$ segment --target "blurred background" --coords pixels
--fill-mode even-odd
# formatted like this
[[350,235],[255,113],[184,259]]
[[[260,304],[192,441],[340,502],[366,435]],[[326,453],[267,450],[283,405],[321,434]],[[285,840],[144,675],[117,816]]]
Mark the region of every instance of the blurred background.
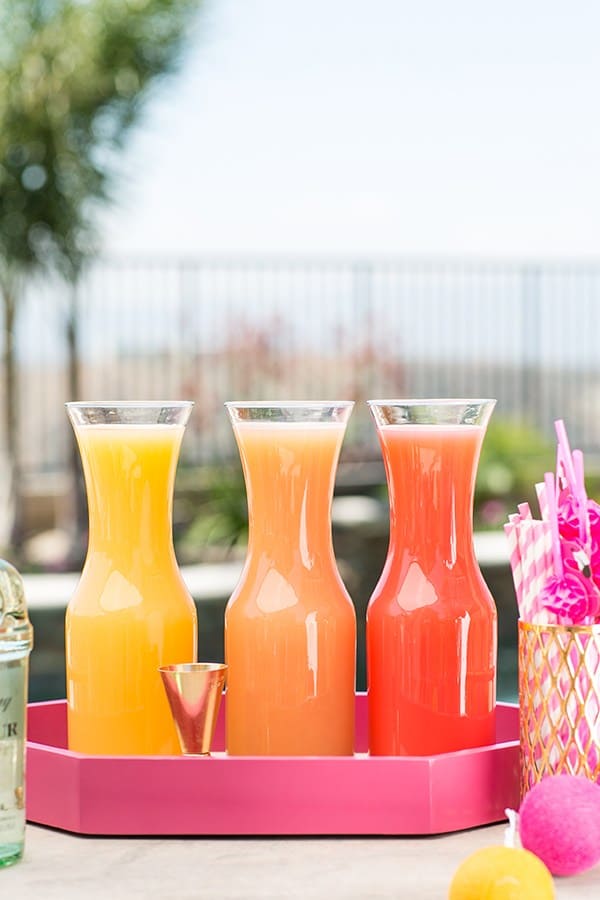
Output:
[[[480,464],[475,514],[479,559],[500,611],[500,697],[515,696],[515,600],[501,525],[519,501],[534,500],[534,484],[554,465],[553,419],[564,417],[573,444],[585,450],[589,495],[600,495],[600,359],[595,346],[600,324],[600,122],[593,115],[600,72],[596,43],[600,11],[591,4],[508,0],[495,8],[472,1],[308,0],[301,4],[254,0],[7,0],[0,7],[0,295],[3,323],[0,450],[0,547],[26,573],[37,646],[32,662],[32,699],[64,696],[63,611],[85,555],[87,522],[78,459],[63,407],[66,400],[187,398],[196,401],[178,472],[174,522],[177,553],[199,608],[202,658],[222,659],[222,612],[243,560],[246,531],[245,491],[223,400],[346,397],[357,401],[342,454],[334,506],[334,537],[338,561],[361,618],[385,557],[388,529],[383,469],[364,399],[379,396],[491,396],[499,399]],[[358,680],[364,688],[364,656],[361,649]]]

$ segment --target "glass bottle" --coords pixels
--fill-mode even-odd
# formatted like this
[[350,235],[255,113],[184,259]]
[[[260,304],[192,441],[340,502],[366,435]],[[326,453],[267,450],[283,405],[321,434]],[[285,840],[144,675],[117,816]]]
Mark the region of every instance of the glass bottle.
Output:
[[497,620],[494,602],[482,576],[474,554],[472,535],[473,496],[477,464],[485,431],[495,400],[379,400],[370,402],[382,450],[388,484],[390,507],[390,542],[384,569],[368,606],[366,627],[370,754],[378,755],[429,755],[493,743],[495,736],[495,699]]
[[242,462],[247,489],[249,520],[249,539],[246,563],[238,585],[227,606],[225,620],[225,653],[228,670],[226,716],[228,753],[235,755],[349,755],[353,753],[356,628],[354,607],[339,576],[334,557],[331,536],[331,505],[337,462],[352,402],[316,403],[227,403]]
[[25,768],[26,716],[29,656],[33,643],[33,630],[28,617],[22,580],[16,569],[4,560],[0,560],[0,866],[12,865],[22,857],[24,847],[25,825]]
[[72,403],[67,405],[81,454],[89,507],[89,544],[81,579],[66,614],[66,652],[69,749],[81,752],[108,755],[179,754],[179,744],[158,669],[162,665],[196,661],[196,608],[179,572],[172,541],[172,501],[175,472],[182,439],[192,403]]

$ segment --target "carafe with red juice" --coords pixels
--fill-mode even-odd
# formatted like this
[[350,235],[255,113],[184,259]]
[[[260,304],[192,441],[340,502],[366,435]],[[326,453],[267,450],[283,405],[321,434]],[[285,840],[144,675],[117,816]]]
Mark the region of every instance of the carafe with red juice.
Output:
[[490,400],[384,400],[370,402],[383,454],[390,500],[390,542],[384,569],[368,606],[366,631],[370,753],[374,755],[431,755],[494,743],[495,736],[497,617],[494,602],[480,571],[473,549],[472,513],[476,471],[485,430],[496,401]]

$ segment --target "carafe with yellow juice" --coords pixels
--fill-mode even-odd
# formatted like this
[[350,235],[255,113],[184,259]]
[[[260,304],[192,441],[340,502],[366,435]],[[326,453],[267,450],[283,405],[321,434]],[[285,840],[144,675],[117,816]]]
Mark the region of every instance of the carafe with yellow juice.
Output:
[[192,403],[118,402],[112,403],[67,403],[82,459],[89,509],[89,545],[80,583],[68,606],[66,618],[66,653],[69,749],[83,753],[118,755],[174,754],[181,752],[158,670],[160,666],[196,660],[197,627],[195,605],[183,581],[175,557],[172,538],[172,501],[175,472],[184,430],[191,411]]

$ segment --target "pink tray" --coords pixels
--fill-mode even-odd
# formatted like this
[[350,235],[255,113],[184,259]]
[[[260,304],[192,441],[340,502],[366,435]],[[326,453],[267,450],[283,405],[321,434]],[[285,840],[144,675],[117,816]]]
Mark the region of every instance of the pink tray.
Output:
[[396,835],[443,833],[503,820],[505,808],[519,806],[518,707],[499,704],[496,745],[430,757],[371,757],[366,756],[366,696],[357,694],[357,754],[353,757],[225,757],[224,748],[224,721],[222,707],[215,740],[215,753],[211,758],[159,757],[108,757],[83,755],[66,750],[66,701],[30,704],[28,720],[27,769],[27,820],[83,834],[126,835],[237,835],[363,834]]

